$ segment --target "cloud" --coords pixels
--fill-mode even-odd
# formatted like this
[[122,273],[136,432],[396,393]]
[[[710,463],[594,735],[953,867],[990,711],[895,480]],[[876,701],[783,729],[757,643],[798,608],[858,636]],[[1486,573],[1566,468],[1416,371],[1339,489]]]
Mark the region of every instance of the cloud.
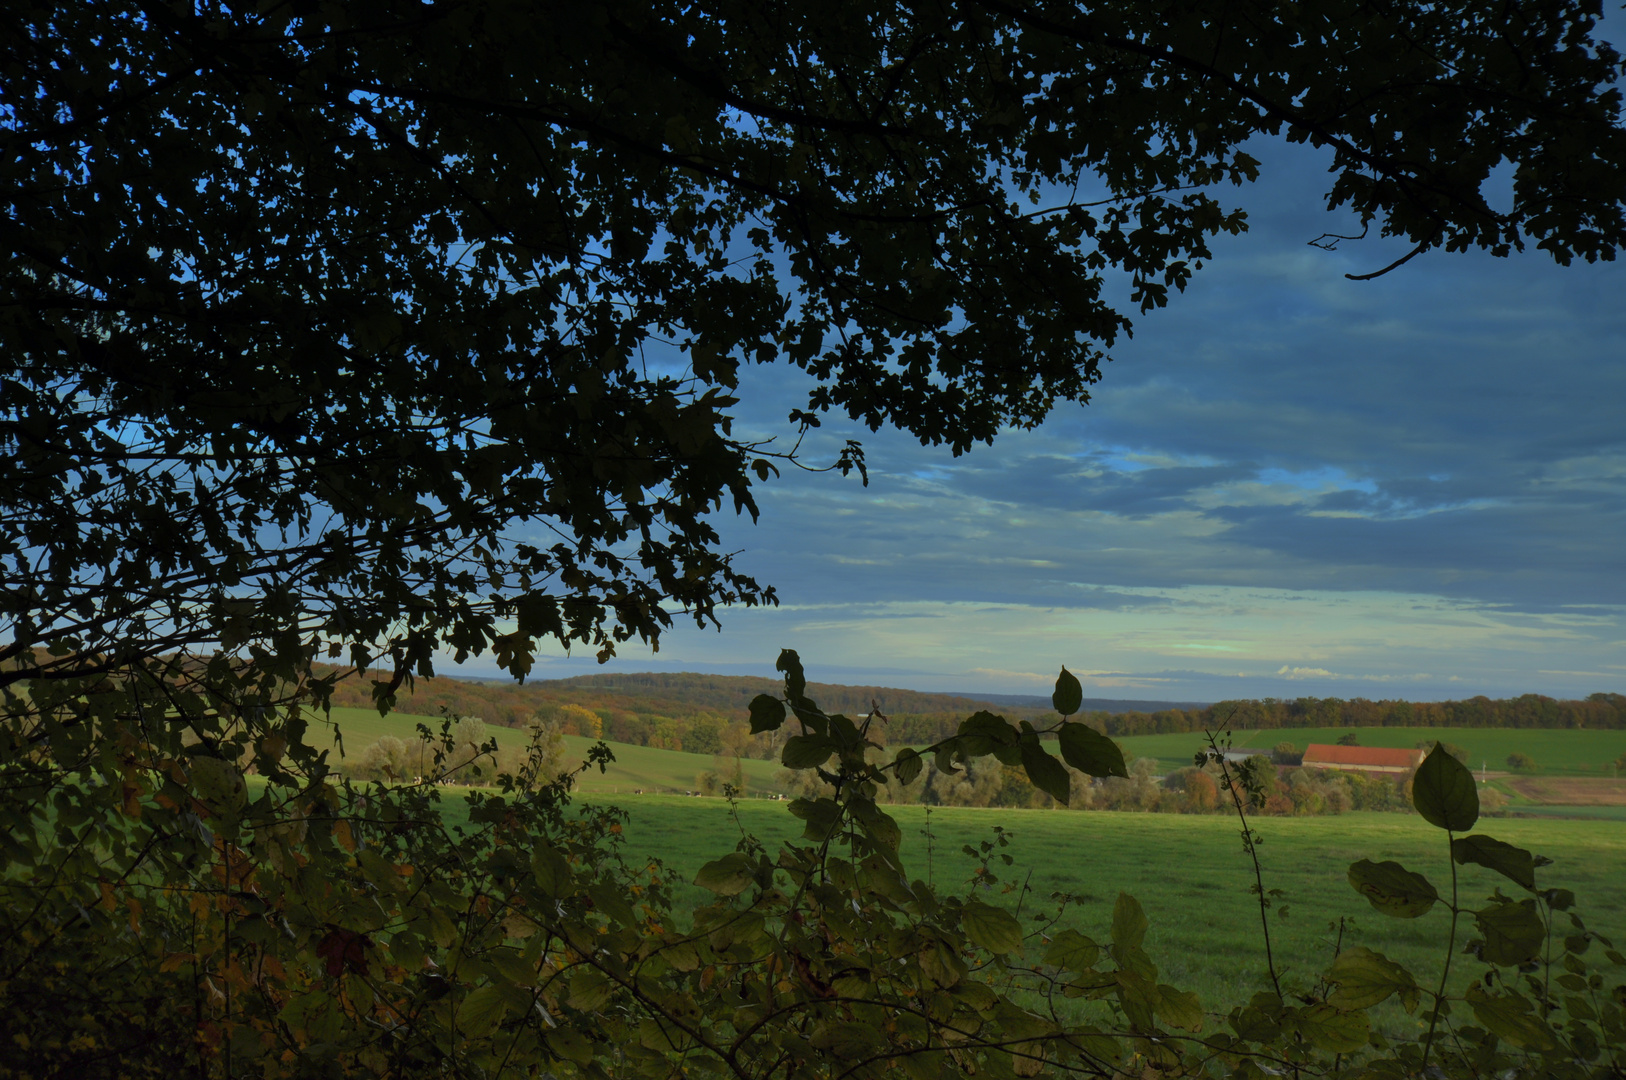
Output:
[[[851,673],[897,670],[924,687],[1028,690],[1054,662],[1171,698],[1283,693],[1360,694],[1386,684],[1415,697],[1534,691],[1572,695],[1626,685],[1619,644],[1626,639],[1626,363],[1626,263],[1558,268],[1537,252],[1513,259],[1433,253],[1371,283],[1342,277],[1388,263],[1397,253],[1386,242],[1321,253],[1304,242],[1340,224],[1319,208],[1325,158],[1304,148],[1250,147],[1264,161],[1266,180],[1237,194],[1251,214],[1248,235],[1215,239],[1213,260],[1167,308],[1136,319],[1134,339],[1119,344],[1088,407],[1062,406],[1037,430],[1011,432],[963,457],[833,417],[803,443],[810,464],[831,462],[846,437],[865,441],[873,482],[793,471],[759,488],[762,524],[720,514],[717,523],[737,568],[777,585],[785,608],[724,614],[724,634],[675,633],[660,653],[662,662],[748,666],[785,645]],[[791,438],[783,417],[806,399],[807,376],[781,367],[742,368],[739,432],[746,438]]]

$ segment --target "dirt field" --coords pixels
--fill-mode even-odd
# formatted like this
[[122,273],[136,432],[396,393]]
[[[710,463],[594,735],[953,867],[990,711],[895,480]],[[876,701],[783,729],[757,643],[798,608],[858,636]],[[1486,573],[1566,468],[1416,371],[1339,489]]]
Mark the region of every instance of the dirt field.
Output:
[[1626,779],[1609,779],[1548,776],[1510,778],[1506,784],[1523,796],[1537,802],[1549,804],[1582,806],[1626,806]]

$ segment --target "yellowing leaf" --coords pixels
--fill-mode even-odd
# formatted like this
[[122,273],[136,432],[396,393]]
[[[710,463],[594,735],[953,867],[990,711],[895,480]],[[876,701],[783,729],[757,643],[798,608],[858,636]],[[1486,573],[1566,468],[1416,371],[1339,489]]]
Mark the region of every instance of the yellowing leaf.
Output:
[[1121,949],[1139,948],[1143,941],[1149,923],[1139,902],[1131,895],[1120,892],[1114,906],[1111,934],[1113,944]]
[[1020,924],[1009,912],[980,901],[973,900],[967,903],[962,910],[962,926],[968,938],[974,943],[994,953],[1008,953],[1020,950],[1023,937]]
[[1290,1010],[1289,1014],[1307,1039],[1318,1048],[1335,1053],[1351,1053],[1368,1045],[1371,1022],[1364,1011],[1344,1012],[1324,1003],[1310,1006],[1302,1010]]
[[1093,967],[1099,957],[1099,947],[1093,940],[1073,929],[1069,928],[1058,932],[1045,954],[1045,962],[1068,971],[1081,972]]
[[1157,988],[1156,1012],[1166,1025],[1185,1029],[1194,1033],[1202,1031],[1204,1015],[1199,999],[1194,992],[1180,991],[1171,986],[1159,984]]
[[1423,876],[1407,870],[1398,863],[1391,861],[1375,863],[1366,858],[1351,865],[1348,871],[1348,880],[1353,888],[1367,898],[1374,908],[1387,915],[1399,918],[1416,918],[1429,911],[1439,898],[1436,890]]
[[1470,985],[1466,997],[1476,1017],[1485,1029],[1518,1046],[1539,1051],[1552,1049],[1557,1045],[1552,1031],[1532,1013],[1532,1004],[1517,993],[1490,995],[1476,983]]
[[693,882],[697,886],[722,896],[734,896],[744,891],[753,881],[755,867],[750,857],[743,852],[735,852],[701,866]]
[[1412,1012],[1417,1006],[1420,992],[1412,975],[1400,965],[1373,951],[1357,946],[1343,952],[1332,964],[1327,977],[1338,989],[1326,1000],[1336,1008],[1347,1011],[1375,1006],[1395,994],[1399,994],[1407,1012]]

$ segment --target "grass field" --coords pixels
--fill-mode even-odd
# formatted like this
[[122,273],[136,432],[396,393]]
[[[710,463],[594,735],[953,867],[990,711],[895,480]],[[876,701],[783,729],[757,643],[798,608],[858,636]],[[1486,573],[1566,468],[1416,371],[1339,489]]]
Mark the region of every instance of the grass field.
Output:
[[[1291,742],[1301,751],[1310,743],[1336,743],[1339,737],[1353,730],[1362,746],[1408,748],[1423,740],[1437,740],[1455,744],[1468,752],[1468,764],[1478,772],[1483,762],[1492,770],[1505,769],[1506,757],[1517,751],[1533,756],[1542,774],[1613,776],[1612,762],[1626,751],[1626,731],[1453,728],[1388,728],[1332,728],[1244,730],[1233,731],[1233,745],[1238,748],[1253,747],[1267,752],[1279,742]],[[1127,752],[1157,759],[1163,769],[1189,764],[1195,752],[1205,744],[1201,733],[1127,736],[1117,740]]]
[[[1517,749],[1536,758],[1541,776],[1590,776],[1590,787],[1614,789],[1609,763],[1626,750],[1626,732],[1581,730],[1556,731],[1447,728],[1361,728],[1356,733],[1364,746],[1410,747],[1425,737],[1454,743],[1468,749],[1473,767],[1486,760],[1494,771]],[[616,761],[604,775],[595,771],[581,778],[577,789],[586,794],[631,792],[682,792],[695,788],[697,774],[713,767],[712,757],[613,743]],[[421,721],[438,732],[440,719],[403,714],[382,717],[367,709],[334,708],[332,718],[342,732],[345,752],[353,758],[383,734],[410,739]],[[1203,740],[1199,733],[1123,737],[1119,741],[1128,754],[1156,759],[1164,771],[1187,765]],[[1234,745],[1268,749],[1283,740],[1302,748],[1311,742],[1334,742],[1346,729],[1322,728],[1235,732]],[[779,791],[773,779],[779,767],[774,761],[748,760],[743,762],[750,794],[757,797]],[[1584,797],[1564,798],[1561,782],[1549,792],[1517,791],[1519,803],[1585,803],[1598,801],[1589,791]],[[504,745],[519,745],[525,738],[523,731],[490,725],[486,731]],[[310,737],[319,746],[332,745],[332,725],[316,723]],[[582,758],[593,740],[567,737],[572,756]],[[1515,781],[1528,787],[1531,780]]]
[[[1120,889],[1138,897],[1152,922],[1147,948],[1162,970],[1161,980],[1196,991],[1211,1011],[1237,1003],[1261,985],[1263,963],[1257,906],[1247,891],[1252,877],[1238,840],[1235,820],[1220,817],[1027,810],[934,809],[930,819],[934,839],[929,857],[924,807],[888,807],[903,829],[905,862],[912,877],[931,877],[940,888],[960,890],[976,865],[961,849],[991,836],[996,824],[1013,836],[1014,869],[997,868],[1010,884],[1030,887],[1021,902],[1023,917],[1054,907],[1051,893],[1071,893],[1081,898],[1067,922],[1105,941],[1113,903]],[[1347,866],[1358,858],[1394,859],[1427,876],[1448,896],[1451,881],[1443,834],[1412,815],[1366,813],[1320,818],[1271,818],[1258,821],[1267,888],[1285,889],[1291,916],[1273,923],[1278,958],[1290,981],[1304,986],[1333,955],[1328,923],[1343,915],[1353,920],[1344,944],[1365,944],[1437,977],[1449,918],[1442,906],[1418,920],[1393,920],[1376,913],[1347,883]],[[1587,926],[1626,943],[1626,828],[1609,821],[1484,819],[1479,830],[1554,858],[1541,881],[1574,889]],[[704,894],[688,884],[700,865],[729,851],[740,834],[723,800],[645,796],[608,800],[628,810],[627,854],[633,858],[659,857],[679,882],[680,909],[704,902]],[[738,808],[743,825],[772,846],[799,836],[800,825],[780,803],[744,802]],[[1504,880],[1477,866],[1460,867],[1462,903],[1474,907]],[[1476,966],[1459,958],[1453,968],[1467,983]],[[1385,1021],[1391,1025],[1414,1022],[1397,1011]],[[1014,910],[1019,892],[997,899]],[[1459,927],[1459,952],[1472,922]]]
[[1517,805],[1509,808],[1510,812],[1520,817],[1533,816],[1545,818],[1568,818],[1622,822],[1626,822],[1626,806],[1618,805]]
[[[595,768],[578,779],[576,790],[587,795],[629,793],[635,790],[671,793],[695,789],[697,774],[715,767],[711,755],[685,753],[618,743],[612,745],[616,760],[602,775]],[[402,714],[381,717],[372,709],[334,708],[331,714],[340,731],[346,755],[354,759],[383,734],[408,739],[416,737],[416,725],[422,722],[438,733],[441,719]],[[776,761],[742,760],[749,794],[755,796],[779,792],[772,778],[781,768]],[[519,730],[488,724],[486,733],[504,747],[525,745],[527,734]],[[566,740],[573,761],[583,760],[594,739],[567,735]],[[309,736],[314,746],[325,747],[333,745],[330,725],[313,724]]]

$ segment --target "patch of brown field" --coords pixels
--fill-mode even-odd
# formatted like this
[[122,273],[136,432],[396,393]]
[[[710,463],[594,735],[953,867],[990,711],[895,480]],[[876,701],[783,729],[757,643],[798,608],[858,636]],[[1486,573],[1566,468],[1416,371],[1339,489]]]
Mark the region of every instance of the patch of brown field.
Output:
[[1538,802],[1557,805],[1574,805],[1619,806],[1626,805],[1626,779],[1614,779],[1571,777],[1521,777],[1509,780],[1509,785],[1521,795]]

